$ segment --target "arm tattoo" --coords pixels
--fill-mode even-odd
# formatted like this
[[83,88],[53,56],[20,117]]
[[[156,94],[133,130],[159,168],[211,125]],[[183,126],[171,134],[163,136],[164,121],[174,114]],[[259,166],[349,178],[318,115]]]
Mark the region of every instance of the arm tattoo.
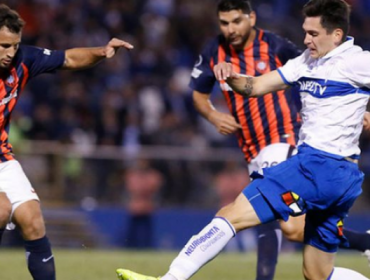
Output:
[[252,93],[253,89],[253,77],[249,76],[246,77],[246,82],[244,86],[244,91],[241,93],[245,96],[249,98]]

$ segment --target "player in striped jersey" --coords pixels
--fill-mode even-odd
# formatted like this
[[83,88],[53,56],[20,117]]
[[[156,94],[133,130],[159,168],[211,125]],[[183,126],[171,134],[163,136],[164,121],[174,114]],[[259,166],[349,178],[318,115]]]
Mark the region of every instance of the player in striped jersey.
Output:
[[[251,99],[241,96],[232,90],[225,81],[219,81],[219,85],[226,100],[230,113],[224,113],[216,110],[212,104],[210,98],[214,85],[218,83],[213,72],[213,66],[220,62],[230,62],[233,66],[234,71],[242,75],[260,76],[265,73],[275,70],[283,65],[290,59],[300,55],[301,51],[289,41],[273,33],[255,27],[256,15],[253,11],[249,1],[241,0],[222,0],[218,6],[218,16],[221,34],[209,43],[204,49],[194,67],[190,85],[193,90],[193,97],[195,106],[202,116],[214,125],[221,134],[226,135],[235,133],[248,165],[249,172],[259,171],[263,168],[275,165],[285,160],[295,153],[300,123],[296,101],[292,98],[292,92],[281,90],[256,98]],[[273,279],[278,253],[280,246],[281,235],[278,222],[258,226],[258,247],[257,280],[269,280]],[[303,241],[304,216],[290,218],[288,222],[280,222],[285,237],[292,241]],[[363,252],[370,248],[370,234],[360,233],[344,230],[353,249],[357,249]]]
[[[11,115],[22,91],[29,79],[33,78],[43,73],[51,73],[58,69],[74,70],[92,66],[104,59],[113,57],[118,49],[122,47],[128,49],[134,48],[130,44],[114,37],[106,46],[93,48],[76,48],[63,51],[54,51],[46,49],[20,45],[24,22],[15,11],[1,3],[0,8],[0,208],[0,213],[8,213],[9,205],[9,199],[12,206],[11,221],[18,226],[25,242],[25,246],[28,266],[30,272],[34,280],[52,280],[56,278],[54,261],[50,244],[46,235],[45,227],[38,196],[24,173],[19,163],[14,156],[11,145],[8,140],[9,128]],[[7,195],[6,199],[3,193]]]

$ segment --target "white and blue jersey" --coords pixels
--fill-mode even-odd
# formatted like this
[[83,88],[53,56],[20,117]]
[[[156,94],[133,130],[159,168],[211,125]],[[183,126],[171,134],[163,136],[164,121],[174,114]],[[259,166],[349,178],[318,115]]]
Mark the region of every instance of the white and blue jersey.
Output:
[[363,125],[363,119],[370,94],[370,77],[369,73],[370,53],[362,50],[359,46],[355,46],[353,38],[348,38],[347,41],[323,57],[318,59],[311,58],[308,50],[298,57],[289,61],[282,67],[277,70],[288,85],[299,85],[302,104],[301,114],[302,124],[299,136],[299,144],[305,143],[319,150],[345,157],[360,155],[359,140]]
[[308,51],[296,58],[289,61],[282,67],[278,71],[285,82],[290,85],[299,85],[302,104],[301,116],[302,122],[299,138],[298,154],[275,166],[263,170],[263,175],[252,174],[254,181],[242,191],[254,208],[262,223],[266,223],[276,219],[282,219],[287,220],[289,216],[306,214],[305,233],[305,243],[327,252],[335,252],[339,244],[346,244],[346,239],[343,233],[343,221],[354,202],[362,191],[363,174],[355,163],[347,160],[348,157],[358,157],[360,153],[359,145],[359,137],[362,130],[364,113],[370,94],[370,72],[367,68],[370,63],[370,53],[364,51],[359,47],[353,45],[353,39],[349,37],[347,41],[323,57],[318,59],[311,58]]

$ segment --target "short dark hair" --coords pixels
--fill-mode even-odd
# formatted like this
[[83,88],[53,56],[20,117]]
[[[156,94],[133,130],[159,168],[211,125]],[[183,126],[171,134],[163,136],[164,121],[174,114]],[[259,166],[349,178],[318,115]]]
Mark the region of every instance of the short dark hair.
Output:
[[349,4],[343,0],[311,0],[303,7],[303,13],[304,17],[321,17],[321,25],[326,29],[329,34],[333,32],[336,28],[342,29],[344,35],[341,41],[345,41],[349,31],[350,23],[350,15],[351,9]]
[[217,9],[217,13],[222,12],[228,12],[232,10],[242,10],[244,14],[249,14],[253,11],[252,8],[250,1],[246,0],[221,0],[218,5]]
[[4,27],[4,26],[8,28],[11,32],[17,33],[21,32],[23,27],[25,24],[24,20],[23,20],[15,10],[10,9],[7,5],[3,4],[0,4],[0,28]]

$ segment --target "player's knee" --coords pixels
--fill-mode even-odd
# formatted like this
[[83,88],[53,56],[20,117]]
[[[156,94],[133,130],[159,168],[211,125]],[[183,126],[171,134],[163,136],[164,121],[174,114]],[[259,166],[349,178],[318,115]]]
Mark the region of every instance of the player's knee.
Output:
[[19,225],[22,233],[23,238],[26,240],[35,240],[41,238],[46,235],[45,234],[45,227],[44,222],[42,216],[38,216],[33,219],[28,220]]
[[292,242],[303,242],[304,237],[303,230],[293,229],[292,230],[284,231],[284,237],[288,240]]
[[304,223],[289,220],[288,222],[282,222],[281,224],[281,228],[285,238],[289,240],[289,241],[298,242],[303,242],[304,238]]
[[237,197],[235,201],[220,209],[216,215],[217,216],[225,218],[229,223],[231,223],[234,228],[237,232],[260,224],[260,221],[258,217],[250,203],[245,196],[242,194]]

